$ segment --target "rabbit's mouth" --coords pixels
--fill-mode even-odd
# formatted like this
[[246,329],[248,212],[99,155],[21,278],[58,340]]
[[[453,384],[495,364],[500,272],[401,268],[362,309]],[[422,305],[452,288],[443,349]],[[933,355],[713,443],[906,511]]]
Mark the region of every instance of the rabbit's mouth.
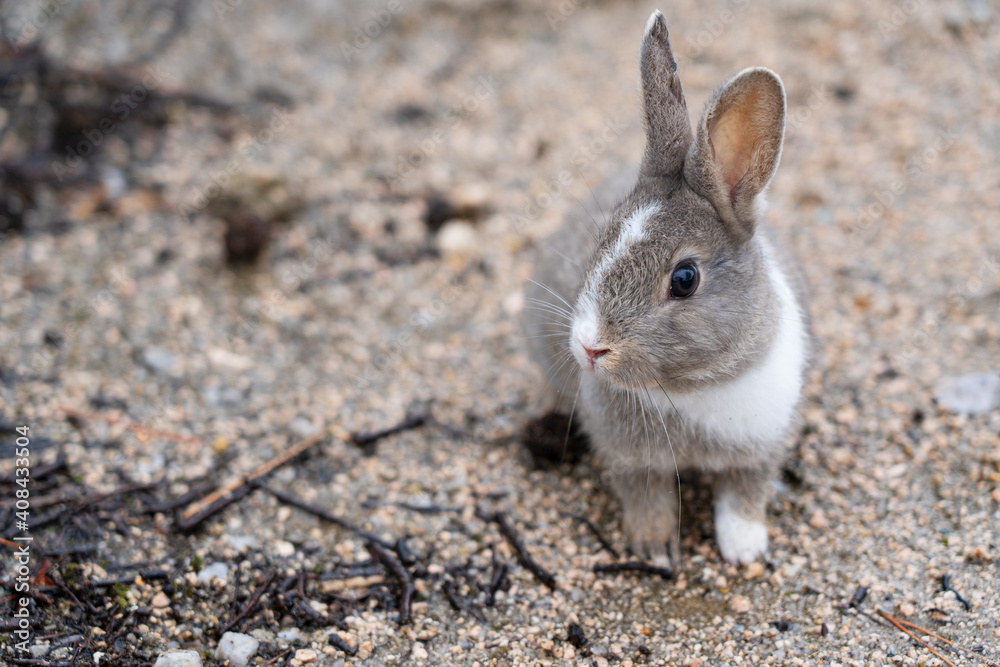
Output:
[[634,372],[636,366],[633,362],[634,351],[627,343],[610,337],[607,331],[598,325],[598,320],[592,308],[579,309],[574,319],[569,341],[570,350],[575,360],[584,371],[593,373],[611,383],[624,389],[640,389],[646,386],[645,378]]
[[583,369],[604,376],[614,366],[617,353],[601,334],[593,309],[585,308],[574,317],[569,343],[571,352],[574,358]]
[[609,365],[614,355],[609,360],[608,355],[613,351],[608,347],[604,346],[599,343],[594,343],[590,341],[585,342],[578,338],[574,338],[572,346],[573,354],[580,366],[587,370],[600,374],[606,374]]
[[584,371],[592,373],[622,391],[639,392],[649,390],[658,390],[659,386],[655,378],[638,370],[641,366],[633,361],[625,346],[616,344],[607,344],[579,338],[574,335],[571,339],[570,347],[575,360]]

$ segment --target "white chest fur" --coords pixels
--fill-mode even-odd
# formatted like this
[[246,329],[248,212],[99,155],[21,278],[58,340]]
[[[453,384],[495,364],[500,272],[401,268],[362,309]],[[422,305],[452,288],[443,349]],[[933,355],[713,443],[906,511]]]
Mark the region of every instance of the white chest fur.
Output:
[[806,336],[804,318],[795,296],[766,239],[760,238],[764,255],[781,307],[778,331],[769,351],[761,363],[733,381],[685,394],[672,394],[669,401],[661,394],[655,399],[663,410],[674,410],[699,430],[714,439],[751,449],[771,446],[783,439],[790,424],[801,393],[806,356]]

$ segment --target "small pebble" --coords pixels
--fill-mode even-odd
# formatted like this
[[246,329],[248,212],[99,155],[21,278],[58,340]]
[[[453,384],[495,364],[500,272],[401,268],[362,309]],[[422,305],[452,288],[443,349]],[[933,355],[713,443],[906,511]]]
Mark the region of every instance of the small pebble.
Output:
[[214,453],[218,455],[223,453],[227,450],[229,445],[228,441],[225,437],[221,436],[217,436],[212,442],[212,449]]
[[575,648],[583,648],[587,643],[587,637],[585,632],[581,626],[576,623],[570,623],[567,630],[567,639]]
[[285,540],[277,540],[272,545],[273,551],[276,556],[283,558],[288,558],[294,555],[296,551],[295,545]]
[[211,583],[214,579],[222,583],[227,583],[229,575],[229,566],[223,562],[214,562],[205,566],[198,572],[197,577],[198,582],[203,583]]
[[741,595],[736,595],[729,601],[729,608],[733,611],[739,614],[749,612],[751,608],[751,603],[748,597]]
[[477,254],[481,249],[482,241],[479,234],[471,224],[465,221],[453,220],[444,224],[437,234],[436,239],[437,247],[443,255],[467,256]]
[[980,564],[987,564],[993,561],[992,555],[982,546],[977,546],[970,551],[970,552],[966,554],[966,561],[971,563]]
[[246,667],[251,659],[256,653],[260,643],[251,636],[241,633],[225,632],[220,640],[215,652],[215,658],[219,661],[229,661],[231,667]]
[[935,392],[935,399],[939,406],[948,411],[973,415],[984,414],[1000,407],[1000,371],[971,372],[955,378],[948,378],[940,383]]
[[177,359],[176,355],[164,349],[157,347],[151,347],[144,350],[142,354],[142,362],[149,368],[155,372],[163,374],[168,374],[173,370],[176,365]]
[[191,650],[185,650],[173,649],[159,655],[153,667],[202,667],[202,659],[198,652]]
[[294,654],[294,659],[304,664],[317,661],[318,655],[313,649],[297,649]]
[[295,417],[289,425],[290,429],[298,436],[302,438],[308,437],[314,435],[320,430],[318,426],[309,420],[303,417]]
[[241,552],[246,550],[255,549],[259,546],[259,541],[257,537],[253,535],[226,535],[225,538],[226,542],[237,551]]
[[302,636],[302,635],[299,629],[293,627],[282,630],[277,633],[278,639],[288,642],[293,642],[299,640]]

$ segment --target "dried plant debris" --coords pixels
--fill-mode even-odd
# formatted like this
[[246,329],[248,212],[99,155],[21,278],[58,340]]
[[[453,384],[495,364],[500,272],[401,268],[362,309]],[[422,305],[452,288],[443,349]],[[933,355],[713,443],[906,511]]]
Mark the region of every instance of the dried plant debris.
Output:
[[437,233],[448,221],[459,220],[475,222],[486,215],[489,211],[489,206],[485,199],[486,194],[484,190],[470,190],[459,190],[451,196],[435,192],[426,196],[423,220],[428,230],[432,233]]
[[225,219],[224,245],[226,262],[231,266],[250,265],[256,263],[266,248],[270,240],[271,232],[270,224],[254,213],[244,212],[235,214]]

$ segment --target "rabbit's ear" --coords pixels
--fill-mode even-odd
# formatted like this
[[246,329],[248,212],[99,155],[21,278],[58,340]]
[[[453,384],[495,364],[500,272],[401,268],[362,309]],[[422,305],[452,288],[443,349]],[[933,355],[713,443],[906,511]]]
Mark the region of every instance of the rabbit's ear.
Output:
[[646,23],[640,54],[640,63],[647,144],[641,168],[641,175],[652,177],[666,177],[678,175],[681,171],[692,137],[689,115],[677,70],[677,65],[671,50],[666,22],[662,14],[656,9]]
[[740,241],[749,240],[753,235],[758,215],[757,197],[766,187],[775,173],[780,159],[785,123],[785,94],[780,78],[767,68],[751,68],[738,73],[715,92],[699,123],[697,139],[691,147],[684,169],[685,178],[693,188],[711,201],[722,219]]

